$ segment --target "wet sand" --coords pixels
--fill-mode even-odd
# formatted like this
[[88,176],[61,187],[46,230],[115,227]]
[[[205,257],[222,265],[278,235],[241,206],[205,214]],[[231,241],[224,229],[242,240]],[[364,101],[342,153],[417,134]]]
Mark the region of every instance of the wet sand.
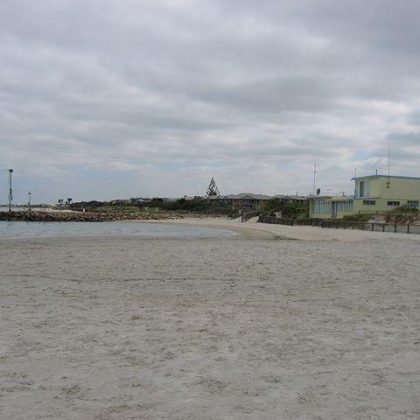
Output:
[[[351,231],[319,230],[249,224],[242,226],[221,220],[184,222],[223,226],[244,232],[242,237],[211,239],[169,239],[105,238],[16,240],[0,241],[0,292],[1,299],[0,362],[0,419],[380,419],[418,419],[420,415],[420,293],[419,269],[420,244],[416,236]],[[287,237],[301,240],[278,240]]]

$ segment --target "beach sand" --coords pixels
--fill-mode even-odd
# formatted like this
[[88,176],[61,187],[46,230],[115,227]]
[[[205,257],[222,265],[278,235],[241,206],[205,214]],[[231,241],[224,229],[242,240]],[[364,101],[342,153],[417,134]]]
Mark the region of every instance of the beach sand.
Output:
[[103,238],[18,240],[0,241],[0,294],[1,298],[0,363],[0,419],[331,419],[420,419],[420,245],[418,236],[239,223],[216,219],[195,220],[182,223],[227,227],[244,234],[230,238],[204,239]]

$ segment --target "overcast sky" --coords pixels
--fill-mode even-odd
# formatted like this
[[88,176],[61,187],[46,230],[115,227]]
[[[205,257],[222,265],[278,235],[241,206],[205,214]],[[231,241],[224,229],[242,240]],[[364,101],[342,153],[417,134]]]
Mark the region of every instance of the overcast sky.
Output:
[[357,167],[357,175],[387,172],[388,143],[391,143],[391,175],[420,176],[420,0],[368,0],[339,1],[335,0],[239,0],[161,0],[0,0],[0,202],[7,202],[7,168],[14,168],[15,200],[23,203],[29,190],[35,202],[56,202],[58,198],[89,199],[107,199],[140,196],[176,196],[204,194],[213,175],[222,193],[253,192],[271,194],[306,194],[312,191],[313,165],[318,164],[318,187],[331,192],[352,192],[352,177]]

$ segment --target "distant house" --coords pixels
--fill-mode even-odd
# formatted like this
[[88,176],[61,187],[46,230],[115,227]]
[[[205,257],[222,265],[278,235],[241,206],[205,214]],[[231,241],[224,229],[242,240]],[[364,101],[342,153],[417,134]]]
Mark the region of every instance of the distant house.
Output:
[[327,219],[334,218],[341,218],[347,215],[364,214],[373,214],[382,213],[398,207],[405,206],[418,209],[420,200],[420,178],[416,177],[393,176],[381,175],[373,175],[369,176],[352,178],[355,182],[354,197],[344,196],[335,197],[327,196],[310,198],[310,217]]
[[302,197],[301,195],[290,195],[279,194],[271,196],[271,199],[276,199],[282,202],[283,203],[300,203],[304,202],[308,200],[306,197]]
[[215,197],[209,197],[209,201],[217,201],[223,205],[228,206],[236,210],[244,210],[249,211],[262,210],[266,205],[271,198],[271,197],[267,195],[248,193],[242,193],[238,194],[232,194],[223,196]]
[[117,199],[110,201],[110,204],[115,205],[122,205],[130,203],[130,200],[128,199]]
[[207,200],[212,202],[216,202],[225,206],[227,206],[237,210],[256,211],[264,209],[269,201],[275,199],[285,204],[298,203],[305,207],[308,205],[308,198],[306,197],[295,195],[278,195],[272,196],[260,194],[248,193],[241,193],[239,194],[233,194],[215,197],[208,197]]
[[133,204],[142,204],[151,202],[151,199],[149,198],[136,197],[132,197],[131,199],[130,197],[130,203]]
[[272,196],[271,199],[275,199],[281,202],[281,203],[290,204],[295,204],[299,203],[303,205],[307,204],[308,202],[308,198],[306,197],[301,196],[297,195],[287,195],[277,194],[279,195]]
[[294,210],[294,214],[299,214],[307,218],[309,206],[309,201],[308,197],[301,196],[297,195],[283,195],[279,194],[271,197],[271,199],[282,205],[283,209],[279,209],[278,211],[274,212],[275,216],[280,218],[285,217],[290,217],[290,213],[287,207],[292,204]]

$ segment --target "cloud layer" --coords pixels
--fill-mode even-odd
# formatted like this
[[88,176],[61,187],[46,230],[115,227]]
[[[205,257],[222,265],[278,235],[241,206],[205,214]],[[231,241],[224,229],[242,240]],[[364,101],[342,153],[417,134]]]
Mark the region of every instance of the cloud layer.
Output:
[[312,169],[315,161],[319,167],[318,184],[323,189],[352,192],[351,178],[356,167],[359,175],[386,171],[389,142],[392,150],[391,170],[392,174],[420,176],[420,27],[416,18],[420,15],[420,3],[416,0],[399,3],[388,0],[351,1],[319,0],[260,1],[174,0],[162,1],[2,0],[0,7],[0,193],[0,203],[7,200],[7,167],[15,168],[16,201],[24,201],[28,191],[32,191],[34,201],[55,201],[61,196],[77,199],[105,199],[134,196],[178,196],[204,193],[212,175],[223,193],[250,191],[265,193],[309,193],[312,189]]

